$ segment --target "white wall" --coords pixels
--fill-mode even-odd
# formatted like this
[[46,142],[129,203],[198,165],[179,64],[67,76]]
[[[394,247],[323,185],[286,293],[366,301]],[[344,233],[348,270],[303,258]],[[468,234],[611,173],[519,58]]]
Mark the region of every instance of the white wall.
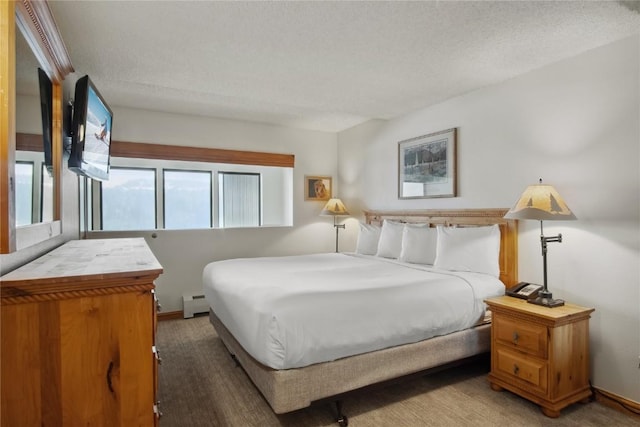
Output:
[[177,311],[182,309],[182,293],[189,291],[198,291],[202,289],[202,270],[208,262],[229,258],[285,255],[303,253],[329,252],[334,250],[334,236],[331,218],[319,217],[323,202],[304,201],[303,184],[305,175],[327,175],[337,177],[337,134],[302,130],[262,124],[192,116],[185,116],[141,110],[119,108],[114,106],[113,139],[123,141],[177,145],[182,146],[198,146],[289,154],[295,154],[295,167],[293,171],[293,227],[279,227],[240,229],[219,229],[182,231],[164,230],[141,232],[92,232],[90,238],[133,237],[144,237],[164,268],[164,272],[157,281],[157,293],[164,311]]
[[[393,120],[370,122],[339,134],[338,145],[340,187],[346,203],[353,213],[363,208],[378,209],[475,208],[511,207],[527,185],[535,183],[540,177],[557,188],[579,220],[570,222],[545,222],[545,235],[563,233],[563,242],[548,245],[549,286],[555,297],[577,304],[596,308],[590,323],[592,378],[594,385],[640,403],[640,239],[640,37],[634,36],[529,73],[499,85],[479,90]],[[458,127],[458,198],[399,200],[397,196],[397,147],[398,141],[453,127]],[[519,249],[519,278],[525,281],[542,283],[542,265],[538,222],[520,222]],[[354,219],[345,234],[346,246],[354,247],[357,231]]]

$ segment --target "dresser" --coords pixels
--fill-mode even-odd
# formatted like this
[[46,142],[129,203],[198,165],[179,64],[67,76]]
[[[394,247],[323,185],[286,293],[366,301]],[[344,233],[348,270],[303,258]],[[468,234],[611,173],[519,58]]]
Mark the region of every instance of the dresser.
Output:
[[568,304],[558,307],[550,308],[528,303],[526,300],[505,296],[485,300],[492,313],[491,340],[491,369],[489,379],[492,389],[499,391],[506,389],[540,405],[543,413],[550,417],[558,417],[562,408],[579,401],[587,402],[591,394],[589,379],[589,318],[594,309]]
[[0,278],[1,302],[1,340],[0,363],[2,375],[0,383],[0,425],[5,426],[153,426],[158,424],[158,410],[156,398],[158,355],[155,347],[156,307],[154,280],[162,273],[162,268],[142,238],[124,239],[73,240]]

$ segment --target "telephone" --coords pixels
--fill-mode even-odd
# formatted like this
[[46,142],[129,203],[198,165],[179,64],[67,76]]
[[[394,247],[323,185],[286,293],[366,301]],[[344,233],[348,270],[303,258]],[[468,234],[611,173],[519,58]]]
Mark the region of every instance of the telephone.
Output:
[[524,282],[520,282],[515,286],[511,288],[506,290],[505,293],[510,296],[523,299],[532,299],[537,297],[538,293],[543,287],[540,285]]

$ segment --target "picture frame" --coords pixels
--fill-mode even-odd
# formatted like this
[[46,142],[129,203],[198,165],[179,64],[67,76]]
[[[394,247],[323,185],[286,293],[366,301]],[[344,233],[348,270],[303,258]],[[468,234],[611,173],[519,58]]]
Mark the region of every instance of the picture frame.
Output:
[[304,192],[305,196],[305,201],[328,201],[332,195],[332,177],[328,176],[305,176]]
[[457,128],[449,129],[405,140],[398,142],[398,199],[439,198],[457,196],[457,161],[456,157],[457,141]]

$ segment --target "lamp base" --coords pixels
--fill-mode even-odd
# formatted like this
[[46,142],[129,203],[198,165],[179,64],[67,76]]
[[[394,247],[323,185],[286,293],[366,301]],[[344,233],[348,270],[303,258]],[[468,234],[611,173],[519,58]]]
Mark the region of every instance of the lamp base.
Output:
[[530,303],[543,306],[552,308],[553,307],[563,306],[565,304],[564,300],[558,299],[553,299],[550,291],[545,294],[542,290],[537,297],[532,299],[528,299],[527,302]]
[[336,237],[335,252],[337,253],[339,252],[338,247],[338,236],[339,230],[340,228],[345,229],[346,229],[346,225],[344,224],[337,224],[335,223],[335,219],[336,217],[334,215],[334,226],[336,230]]

